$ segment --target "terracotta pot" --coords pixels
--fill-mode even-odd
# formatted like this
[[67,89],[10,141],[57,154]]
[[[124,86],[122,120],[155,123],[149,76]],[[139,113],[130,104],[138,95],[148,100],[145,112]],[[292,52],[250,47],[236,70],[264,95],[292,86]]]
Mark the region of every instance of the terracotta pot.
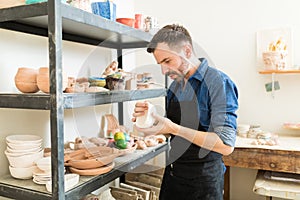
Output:
[[37,70],[31,68],[27,68],[23,67],[21,68],[19,68],[15,76],[14,81],[15,79],[15,84],[18,90],[24,93],[34,93],[39,91],[39,89],[37,86],[37,74],[38,74]]
[[[49,71],[49,68],[47,67],[42,67],[38,69],[40,70],[39,71],[37,77],[37,85],[39,89],[45,93],[49,93],[50,91]],[[63,72],[63,91],[67,88],[68,82],[68,78]]]
[[50,92],[49,75],[49,68],[45,67],[41,67],[40,69],[39,67],[39,72],[37,76],[37,82],[38,88],[42,91],[46,93],[49,93]]

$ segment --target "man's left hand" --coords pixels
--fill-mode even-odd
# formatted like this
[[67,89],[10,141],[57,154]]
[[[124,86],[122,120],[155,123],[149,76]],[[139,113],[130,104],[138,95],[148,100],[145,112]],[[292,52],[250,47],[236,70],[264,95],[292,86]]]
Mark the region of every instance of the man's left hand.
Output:
[[179,129],[180,126],[173,122],[169,119],[152,113],[152,117],[155,119],[155,123],[149,128],[140,128],[136,126],[135,126],[137,131],[143,132],[146,135],[166,134],[171,134],[175,135],[178,133]]

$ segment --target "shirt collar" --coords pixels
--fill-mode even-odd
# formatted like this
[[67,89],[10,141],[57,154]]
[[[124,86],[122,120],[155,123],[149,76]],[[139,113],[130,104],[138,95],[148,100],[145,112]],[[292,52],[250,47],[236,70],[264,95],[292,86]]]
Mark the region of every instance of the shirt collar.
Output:
[[208,68],[208,63],[206,59],[204,58],[199,58],[199,59],[201,62],[199,66],[196,71],[190,78],[194,78],[200,80],[198,81],[202,81],[204,78],[206,72]]

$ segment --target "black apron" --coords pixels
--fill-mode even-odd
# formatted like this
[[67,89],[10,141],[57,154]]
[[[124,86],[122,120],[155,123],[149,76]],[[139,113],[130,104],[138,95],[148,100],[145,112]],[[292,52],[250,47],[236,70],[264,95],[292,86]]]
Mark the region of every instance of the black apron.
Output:
[[[218,153],[204,149],[178,136],[176,137],[172,136],[171,141],[171,149],[169,153],[169,160],[166,167],[162,183],[159,200],[222,200],[224,167],[222,160],[222,155]],[[167,109],[167,117],[175,123],[179,124],[182,126],[201,131],[208,131],[201,126],[198,113],[198,105],[197,96],[198,86],[192,89],[194,90],[194,95],[190,101],[184,101],[178,102],[175,95],[177,88],[170,99]]]

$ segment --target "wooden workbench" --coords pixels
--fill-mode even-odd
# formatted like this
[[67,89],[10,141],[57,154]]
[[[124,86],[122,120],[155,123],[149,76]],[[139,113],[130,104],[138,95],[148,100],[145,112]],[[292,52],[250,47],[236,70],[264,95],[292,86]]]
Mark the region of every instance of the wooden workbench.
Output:
[[263,148],[262,146],[256,147],[250,146],[245,143],[244,139],[240,144],[237,139],[237,146],[232,154],[228,156],[223,156],[223,160],[227,168],[224,179],[224,200],[230,200],[230,167],[237,167],[253,169],[262,170],[268,170],[273,171],[295,173],[300,174],[300,151],[297,149],[300,148],[300,138],[299,137],[295,138],[283,138],[282,146],[274,147],[267,147]]

